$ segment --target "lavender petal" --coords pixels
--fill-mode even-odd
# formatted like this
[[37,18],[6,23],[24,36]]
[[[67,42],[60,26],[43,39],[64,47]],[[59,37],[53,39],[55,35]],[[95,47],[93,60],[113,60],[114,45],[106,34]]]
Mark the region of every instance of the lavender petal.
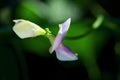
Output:
[[73,61],[78,59],[77,55],[74,54],[70,49],[65,46],[62,45],[62,44],[54,51],[56,51],[56,55],[58,59],[58,60],[63,61]]
[[64,23],[60,24],[59,25],[60,29],[58,33],[66,33],[68,30],[70,26],[71,20],[71,18],[67,19]]
[[51,53],[52,52],[61,44],[65,37],[70,25],[71,19],[70,17],[69,19],[67,19],[64,23],[59,25],[60,29],[54,41],[53,45],[51,49]]

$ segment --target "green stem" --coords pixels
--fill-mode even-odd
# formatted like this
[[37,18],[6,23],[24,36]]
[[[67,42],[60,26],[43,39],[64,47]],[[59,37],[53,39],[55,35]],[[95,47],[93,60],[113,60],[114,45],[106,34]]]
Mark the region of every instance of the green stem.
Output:
[[70,37],[66,37],[66,39],[70,40],[74,40],[82,38],[90,34],[93,30],[91,27],[88,31],[81,35]]
[[43,35],[49,39],[51,44],[53,44],[55,37],[51,32],[49,29],[50,28],[45,28],[46,32],[46,33],[47,34]]

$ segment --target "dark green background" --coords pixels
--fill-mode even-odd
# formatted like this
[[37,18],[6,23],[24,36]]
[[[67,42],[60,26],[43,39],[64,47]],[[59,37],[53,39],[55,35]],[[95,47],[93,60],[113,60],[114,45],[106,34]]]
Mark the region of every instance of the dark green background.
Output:
[[[55,80],[120,80],[120,20],[119,5],[117,0],[0,0],[0,80],[42,80],[46,79]],[[73,52],[78,53],[79,60],[75,61],[67,62],[68,61],[62,62],[57,59],[54,51],[53,55],[49,53],[50,43],[48,39],[42,36],[34,37],[36,38],[21,39],[13,32],[12,28],[14,24],[12,20],[17,19],[25,19],[33,22],[37,24],[43,28],[49,28],[55,36],[59,29],[58,24],[62,23],[70,16],[72,20],[70,28],[63,43],[63,44],[68,46]],[[105,16],[102,23],[97,29],[93,29],[93,24],[99,15]]]

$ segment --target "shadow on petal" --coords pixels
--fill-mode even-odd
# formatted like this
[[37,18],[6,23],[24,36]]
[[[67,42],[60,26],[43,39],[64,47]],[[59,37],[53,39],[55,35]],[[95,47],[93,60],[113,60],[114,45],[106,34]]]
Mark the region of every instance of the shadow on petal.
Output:
[[62,61],[71,61],[78,60],[78,59],[77,55],[72,52],[69,48],[61,44],[55,51],[56,51],[56,55],[59,60]]

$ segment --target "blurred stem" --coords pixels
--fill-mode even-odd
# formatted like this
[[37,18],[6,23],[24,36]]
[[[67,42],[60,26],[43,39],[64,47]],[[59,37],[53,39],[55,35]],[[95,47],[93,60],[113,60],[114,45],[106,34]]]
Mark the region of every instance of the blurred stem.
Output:
[[95,30],[96,29],[99,28],[102,23],[104,20],[104,16],[100,14],[100,16],[99,14],[92,26]]
[[18,60],[18,66],[20,67],[19,70],[21,74],[19,75],[22,75],[22,80],[28,80],[27,69],[27,67],[24,55],[23,54],[21,51],[20,46],[19,48],[18,42],[15,41],[17,40],[14,40],[13,45],[15,49],[16,53],[16,57]]
[[103,7],[102,9],[102,6],[97,3],[93,3],[89,8],[91,12],[93,15],[93,16],[97,17],[99,15],[109,16],[109,15]]
[[107,19],[106,18],[103,24],[106,28],[107,27],[112,30],[120,33],[120,28],[117,23],[115,23]]
[[102,15],[100,18],[98,18],[99,21],[98,22],[102,21],[103,17],[102,16],[104,16],[104,18],[103,25],[107,27],[112,30],[117,32],[120,33],[120,28],[117,23],[116,23],[112,21],[109,20],[111,19],[105,19],[107,16],[108,18],[111,17],[107,11],[100,5],[97,3],[93,3],[89,8],[90,10],[93,15],[93,16],[98,17],[100,15]]
[[81,35],[69,37],[66,37],[66,39],[70,40],[74,40],[78,39],[83,38],[91,33],[93,30],[91,27],[88,31]]
[[[89,59],[85,59],[84,62],[85,66],[87,70],[89,79],[92,80],[101,80],[100,77],[101,79],[100,71],[96,62],[95,58],[90,57]],[[88,63],[88,61],[89,61],[89,62]]]

